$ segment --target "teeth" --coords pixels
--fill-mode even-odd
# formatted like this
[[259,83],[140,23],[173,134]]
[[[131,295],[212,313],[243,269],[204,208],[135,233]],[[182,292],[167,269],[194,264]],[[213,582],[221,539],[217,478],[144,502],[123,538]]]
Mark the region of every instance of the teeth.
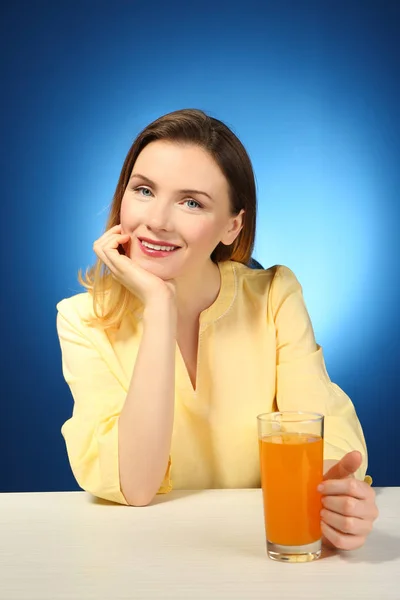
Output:
[[159,251],[172,251],[177,247],[154,245],[144,241],[141,241],[142,245],[148,248],[153,249]]

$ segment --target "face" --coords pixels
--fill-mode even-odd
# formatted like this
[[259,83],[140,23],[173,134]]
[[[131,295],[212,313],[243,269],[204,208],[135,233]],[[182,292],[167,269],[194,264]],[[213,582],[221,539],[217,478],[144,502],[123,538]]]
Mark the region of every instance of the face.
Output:
[[[130,234],[130,242],[125,247],[126,254],[145,268],[165,280],[177,278],[200,270],[207,262],[211,262],[210,255],[220,242],[229,245],[235,240],[242,226],[242,214],[231,216],[228,182],[213,158],[203,149],[194,145],[185,145],[160,140],[151,143],[144,148],[138,157],[132,171],[130,180],[122,200],[120,215],[122,232]],[[165,247],[169,244],[174,245],[172,250]]]

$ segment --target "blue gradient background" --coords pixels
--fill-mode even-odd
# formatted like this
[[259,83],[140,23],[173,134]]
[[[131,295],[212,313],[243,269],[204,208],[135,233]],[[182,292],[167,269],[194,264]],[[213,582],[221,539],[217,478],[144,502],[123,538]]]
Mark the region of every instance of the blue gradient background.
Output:
[[124,156],[139,130],[159,115],[183,107],[199,107],[230,125],[247,147],[256,171],[259,199],[259,225],[254,256],[266,267],[278,263],[291,267],[300,279],[319,343],[323,346],[330,377],[351,395],[369,443],[370,472],[376,485],[400,485],[399,386],[399,133],[400,79],[399,2],[245,2],[246,11],[229,3],[201,3],[196,10],[185,3],[84,3],[14,2],[1,9],[1,187],[2,350],[1,373],[0,490],[11,491],[78,489],[69,468],[60,428],[72,411],[72,397],[62,377],[60,352],[55,327],[56,301],[80,291],[75,272],[93,262],[92,242],[101,234]]

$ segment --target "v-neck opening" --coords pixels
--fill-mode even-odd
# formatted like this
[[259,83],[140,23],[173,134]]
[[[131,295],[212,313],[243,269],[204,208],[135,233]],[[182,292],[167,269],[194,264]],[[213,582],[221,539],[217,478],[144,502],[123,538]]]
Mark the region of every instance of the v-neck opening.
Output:
[[199,362],[199,352],[200,340],[199,338],[197,351],[196,370],[195,387],[194,387],[186,364],[181,350],[179,346],[178,342],[176,342],[176,358],[179,362],[177,365],[179,371],[179,366],[182,372],[180,380],[184,379],[184,388],[189,391],[192,396],[195,396],[198,390],[198,384]]
[[202,337],[209,325],[223,316],[230,308],[234,300],[236,293],[236,283],[234,267],[231,261],[225,261],[217,264],[220,272],[220,287],[219,292],[214,302],[207,308],[200,313],[199,320],[199,330],[197,346],[196,375],[195,385],[194,387],[181,350],[176,340],[176,355],[178,370],[178,375],[177,379],[182,382],[184,388],[192,397],[196,396],[199,391],[199,382],[200,384],[199,372],[202,366]]

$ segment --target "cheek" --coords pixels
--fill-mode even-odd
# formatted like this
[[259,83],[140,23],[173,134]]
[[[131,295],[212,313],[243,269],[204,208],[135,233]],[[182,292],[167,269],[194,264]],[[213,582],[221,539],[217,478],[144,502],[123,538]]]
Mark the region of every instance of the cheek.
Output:
[[[136,229],[138,218],[134,212],[132,208],[132,203],[128,202],[125,198],[123,198],[120,209],[120,223],[122,227],[122,231],[130,233]],[[131,240],[130,240],[122,245],[124,249],[126,256],[130,257],[131,253]]]
[[213,244],[218,237],[219,229],[215,222],[204,221],[200,222],[200,221],[190,228],[190,232],[188,235],[188,240],[192,244],[206,247]]
[[122,228],[124,232],[131,232],[136,229],[141,220],[141,216],[137,206],[133,202],[128,199],[123,198],[120,209],[120,221]]
[[132,211],[130,207],[128,202],[123,198],[120,209],[120,221],[123,227],[128,225],[131,219],[131,215]]

